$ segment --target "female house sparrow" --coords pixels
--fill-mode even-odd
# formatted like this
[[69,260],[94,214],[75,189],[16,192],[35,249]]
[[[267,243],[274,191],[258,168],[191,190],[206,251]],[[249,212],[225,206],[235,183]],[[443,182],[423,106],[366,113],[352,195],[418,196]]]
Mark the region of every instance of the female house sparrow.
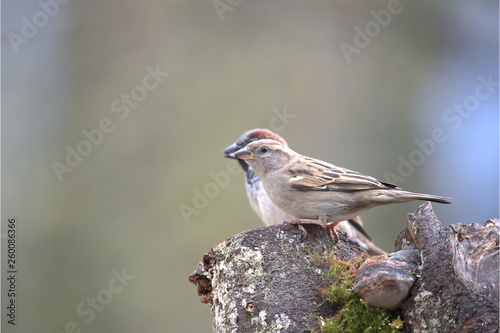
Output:
[[441,203],[452,204],[452,199],[433,195],[414,193],[401,190],[395,185],[389,183],[381,182],[374,178],[357,172],[299,154],[280,142],[268,139],[264,139],[250,143],[245,147],[232,154],[234,157],[246,161],[258,175],[261,180],[268,195],[277,206],[289,214],[297,218],[293,223],[309,223],[316,221],[327,226],[333,239],[337,242],[338,238],[334,228],[340,221],[352,218],[364,211],[377,206],[419,200],[427,200]]
[[[279,224],[285,221],[291,221],[297,219],[279,208],[273,203],[267,194],[258,175],[254,171],[245,160],[237,159],[245,173],[246,185],[246,191],[252,208],[262,221],[267,225]],[[385,254],[386,252],[376,246],[363,228],[361,219],[358,216],[347,221],[341,221],[337,228],[345,232],[351,238],[357,240],[361,247],[368,251],[369,254],[376,255]],[[258,128],[247,131],[237,139],[234,143],[227,147],[224,151],[226,157],[235,158],[231,155],[251,142],[263,139],[272,139],[281,143],[286,146],[286,141],[279,135],[266,129],[260,129]]]

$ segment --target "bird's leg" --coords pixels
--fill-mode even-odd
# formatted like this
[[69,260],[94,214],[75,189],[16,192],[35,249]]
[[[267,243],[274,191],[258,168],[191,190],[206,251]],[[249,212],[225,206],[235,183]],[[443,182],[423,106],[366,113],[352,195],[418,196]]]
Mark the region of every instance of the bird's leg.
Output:
[[329,222],[328,224],[327,222],[325,226],[329,229],[330,235],[335,245],[339,240],[338,235],[335,230],[335,226],[339,224],[341,222]]
[[306,230],[303,225],[304,224],[320,224],[319,221],[307,219],[295,219],[297,220],[289,221],[283,221],[283,224],[288,225],[296,225],[302,233],[301,241],[302,240],[304,240],[307,236],[308,234]]
[[319,221],[321,224],[325,224],[326,228],[328,228],[329,232],[334,244],[336,244],[338,241],[338,235],[335,230],[335,226],[336,226],[341,222],[328,222],[331,217],[328,215],[320,215],[319,217]]
[[308,234],[306,229],[305,228],[302,224],[297,224],[297,226],[301,232],[302,234],[301,241],[303,241],[307,238]]

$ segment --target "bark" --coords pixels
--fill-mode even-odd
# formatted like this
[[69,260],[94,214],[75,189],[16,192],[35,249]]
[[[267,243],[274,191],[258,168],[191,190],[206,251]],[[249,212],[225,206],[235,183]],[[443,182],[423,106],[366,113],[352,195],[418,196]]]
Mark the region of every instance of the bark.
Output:
[[[499,219],[491,219],[483,226],[474,223],[469,225],[457,224],[443,228],[432,210],[430,202],[420,206],[415,214],[408,214],[407,226],[396,239],[396,253],[370,258],[360,267],[353,290],[369,304],[392,309],[401,307],[407,332],[498,332],[499,280]],[[327,229],[316,225],[305,226],[309,234],[305,239],[297,226],[275,225],[246,231],[230,237],[207,252],[189,280],[197,285],[201,301],[209,304],[214,316],[214,332],[300,332],[317,327],[319,317],[331,317],[340,310],[322,301],[319,291],[330,283],[325,274],[329,269],[314,256],[327,256],[334,250],[340,259],[347,260],[366,254],[356,243],[339,231],[340,241],[334,246]]]
[[430,202],[419,207],[415,214],[409,214],[407,226],[398,238],[399,248],[404,243],[414,244],[421,257],[421,268],[417,280],[412,289],[412,295],[403,305],[405,323],[411,332],[498,332],[499,324],[498,310],[499,302],[499,219],[490,219],[484,226],[474,223],[469,225],[455,224],[444,229],[432,210]]
[[328,256],[333,249],[341,260],[348,260],[366,253],[357,243],[347,238],[343,233],[339,232],[339,242],[334,246],[328,230],[318,225],[305,225],[308,235],[304,238],[301,232],[296,226],[275,225],[246,231],[230,237],[207,252],[194,273],[188,279],[197,285],[202,302],[209,303],[214,319],[214,332],[301,332],[318,326],[318,317],[331,317],[339,310],[323,302],[319,289],[326,287],[331,283],[326,276],[329,267],[318,260],[318,256]]

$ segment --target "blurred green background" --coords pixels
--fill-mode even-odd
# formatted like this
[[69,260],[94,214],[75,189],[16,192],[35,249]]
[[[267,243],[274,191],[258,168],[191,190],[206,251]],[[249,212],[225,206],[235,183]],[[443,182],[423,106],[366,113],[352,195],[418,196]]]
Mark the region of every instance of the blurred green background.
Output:
[[[247,202],[242,171],[218,186],[211,175],[220,174],[233,162],[223,158],[222,150],[248,129],[265,126],[279,132],[294,150],[386,180],[388,172],[401,176],[397,169],[403,159],[417,163],[397,181],[404,189],[454,197],[455,205],[433,205],[443,224],[479,222],[498,215],[498,84],[483,85],[481,79],[498,82],[498,1],[401,1],[390,17],[382,15],[394,1],[161,1],[2,1],[2,228],[10,215],[18,218],[18,323],[14,329],[2,319],[2,329],[11,332],[62,332],[73,325],[85,332],[211,332],[211,317],[208,306],[200,303],[195,287],[186,280],[204,253],[230,235],[262,225]],[[414,212],[418,202],[377,208],[362,215],[366,228],[378,245],[391,252],[395,237],[404,226],[407,212]],[[424,155],[414,140],[428,140],[436,129],[441,129],[446,138]],[[78,150],[87,156],[69,157],[74,167],[66,165],[67,149]],[[121,285],[114,275],[124,273],[129,277]],[[205,203],[195,195],[198,191],[209,193]],[[92,134],[95,144],[90,145],[82,130]],[[182,208],[191,207],[189,217],[181,215]],[[7,301],[2,278],[3,305]],[[98,134],[99,125],[110,133]],[[92,311],[92,297],[99,302]],[[59,166],[59,178],[53,166]],[[5,255],[5,237],[1,247]]]

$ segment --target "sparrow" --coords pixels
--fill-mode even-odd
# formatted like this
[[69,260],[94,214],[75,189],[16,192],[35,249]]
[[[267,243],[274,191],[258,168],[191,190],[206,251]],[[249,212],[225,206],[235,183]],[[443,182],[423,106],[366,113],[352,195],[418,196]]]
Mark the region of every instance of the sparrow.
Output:
[[425,200],[447,204],[453,203],[452,199],[439,196],[403,191],[396,185],[378,180],[370,176],[297,153],[281,142],[270,139],[263,139],[249,143],[246,147],[234,152],[232,156],[248,163],[259,177],[268,195],[274,204],[290,215],[296,218],[292,223],[296,224],[311,223],[325,224],[329,229],[332,239],[337,243],[338,237],[335,228],[341,221],[350,219],[371,208],[394,203],[401,203],[416,200]]
[[[244,159],[237,159],[245,174],[245,178],[246,192],[252,208],[265,225],[272,225],[295,220],[296,218],[290,215],[275,205],[268,196],[259,177]],[[351,238],[357,241],[361,247],[365,249],[370,255],[379,255],[387,253],[375,245],[363,227],[361,219],[357,216],[347,221],[343,221],[338,224],[337,229],[343,231]],[[223,150],[225,157],[231,158],[235,158],[232,154],[243,148],[248,144],[255,141],[263,139],[271,139],[279,142],[286,146],[286,141],[279,135],[267,129],[256,128],[248,131],[243,134],[232,144]]]

